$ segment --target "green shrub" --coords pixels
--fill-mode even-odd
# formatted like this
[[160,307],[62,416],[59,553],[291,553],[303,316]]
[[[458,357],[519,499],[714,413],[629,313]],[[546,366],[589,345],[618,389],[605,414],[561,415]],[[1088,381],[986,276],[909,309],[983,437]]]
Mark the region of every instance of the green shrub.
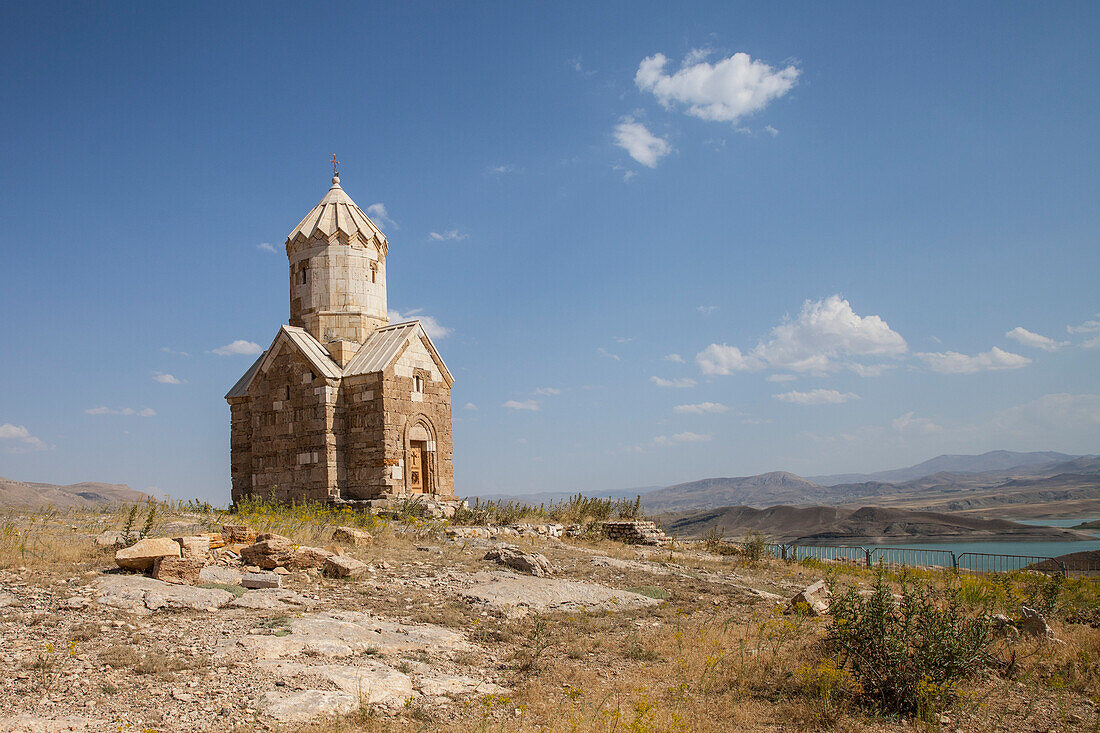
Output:
[[767,538],[764,534],[756,531],[752,531],[746,535],[741,544],[742,553],[747,561],[754,563],[759,562],[766,556],[768,543]]
[[954,699],[956,683],[984,669],[999,665],[988,651],[992,640],[992,628],[987,613],[968,614],[956,586],[937,591],[922,582],[902,585],[900,601],[895,598],[880,567],[872,593],[865,597],[853,586],[835,596],[831,605],[832,620],[828,630],[827,645],[837,656],[838,667],[850,669],[866,703],[883,711],[927,717],[948,705]]

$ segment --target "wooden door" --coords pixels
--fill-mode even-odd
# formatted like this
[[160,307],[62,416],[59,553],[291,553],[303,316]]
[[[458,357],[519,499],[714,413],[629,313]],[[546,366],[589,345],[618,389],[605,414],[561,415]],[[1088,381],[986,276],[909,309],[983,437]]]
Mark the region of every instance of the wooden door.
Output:
[[425,445],[423,441],[411,441],[409,455],[409,491],[412,493],[423,493],[425,489],[426,483],[424,475],[424,451]]

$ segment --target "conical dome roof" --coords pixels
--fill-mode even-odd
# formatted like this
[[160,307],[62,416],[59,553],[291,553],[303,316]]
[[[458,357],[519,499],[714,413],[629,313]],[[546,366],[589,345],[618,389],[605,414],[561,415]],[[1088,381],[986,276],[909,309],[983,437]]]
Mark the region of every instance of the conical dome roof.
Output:
[[287,244],[297,241],[306,241],[318,237],[328,240],[335,236],[344,244],[350,243],[358,237],[364,245],[372,239],[376,240],[381,251],[385,255],[388,245],[386,237],[374,223],[341,188],[339,176],[333,176],[331,188],[321,200],[288,235]]

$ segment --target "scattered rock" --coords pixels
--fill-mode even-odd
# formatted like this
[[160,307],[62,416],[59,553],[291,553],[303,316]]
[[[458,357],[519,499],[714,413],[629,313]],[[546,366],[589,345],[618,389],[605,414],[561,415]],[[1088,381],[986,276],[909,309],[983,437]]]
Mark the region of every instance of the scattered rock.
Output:
[[281,576],[273,572],[271,573],[248,573],[243,575],[239,583],[242,587],[250,589],[281,588]]
[[139,541],[130,547],[120,549],[115,554],[116,565],[124,569],[138,571],[146,571],[152,568],[158,558],[170,556],[181,557],[181,546],[173,540],[168,538],[148,538]]
[[194,535],[175,538],[175,541],[180,544],[182,552],[182,556],[186,558],[192,558],[205,559],[209,554],[211,547],[210,537],[203,535]]
[[489,550],[483,559],[497,562],[519,571],[539,577],[545,577],[552,574],[553,569],[546,557],[539,553],[526,552],[512,545],[500,545]]
[[341,526],[336,528],[333,534],[333,541],[347,544],[357,547],[369,545],[373,542],[373,538],[371,534],[363,530],[351,527]]
[[459,593],[468,600],[484,604],[511,616],[523,615],[529,611],[576,610],[625,610],[659,604],[659,600],[628,591],[623,591],[592,583],[559,579],[530,577],[503,572],[482,572],[470,576],[474,583]]
[[79,610],[85,608],[90,604],[90,600],[83,597],[75,596],[67,599],[59,605],[61,608],[69,610]]
[[243,576],[242,572],[236,569],[214,565],[202,567],[199,576],[200,582],[204,583],[228,585],[240,585]]
[[288,538],[270,535],[268,539],[260,540],[251,545],[246,546],[241,549],[239,554],[245,563],[269,570],[279,566],[287,566],[293,559],[295,555],[294,547]]
[[18,602],[16,598],[13,594],[5,592],[0,592],[0,608],[4,608],[18,605]]
[[327,577],[334,578],[353,578],[360,577],[370,570],[370,566],[354,558],[340,555],[332,555],[325,560],[322,573]]
[[799,592],[791,599],[785,612],[803,615],[816,616],[822,616],[828,613],[831,594],[823,580],[819,580]]
[[291,562],[287,564],[288,569],[296,570],[302,570],[322,567],[325,563],[327,559],[337,554],[325,549],[313,547],[304,546],[296,548]]
[[257,533],[250,528],[244,525],[223,525],[220,535],[226,545],[237,544],[251,544],[257,541]]
[[1040,637],[1052,637],[1053,633],[1044,616],[1038,611],[1021,605],[1020,616],[1015,624],[1021,634],[1029,636]]
[[157,559],[154,565],[153,574],[154,578],[165,582],[186,585],[197,585],[200,581],[200,576],[204,563],[202,559],[191,557],[177,557],[165,556]]
[[213,611],[233,600],[233,593],[218,589],[208,589],[172,584],[139,575],[113,575],[101,577],[92,583],[97,593],[96,601],[101,604],[144,616],[156,610],[186,610]]

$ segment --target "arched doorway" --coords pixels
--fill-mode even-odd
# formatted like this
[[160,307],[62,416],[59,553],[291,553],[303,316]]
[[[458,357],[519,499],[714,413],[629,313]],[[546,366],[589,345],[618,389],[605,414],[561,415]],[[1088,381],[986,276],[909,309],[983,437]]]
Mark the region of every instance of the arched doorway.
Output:
[[412,422],[408,428],[405,442],[406,452],[407,478],[406,487],[410,494],[436,494],[435,445],[435,434],[430,422],[422,415]]

